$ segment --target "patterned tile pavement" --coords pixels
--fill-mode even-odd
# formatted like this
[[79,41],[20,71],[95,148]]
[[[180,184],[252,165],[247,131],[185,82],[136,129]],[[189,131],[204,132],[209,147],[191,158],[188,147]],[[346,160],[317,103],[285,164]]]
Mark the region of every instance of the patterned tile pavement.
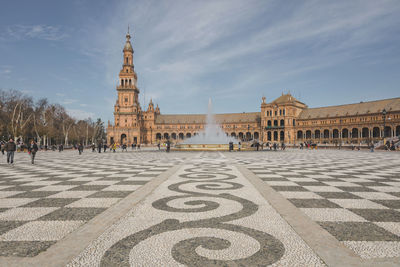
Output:
[[268,151],[257,153],[225,154],[238,163],[244,165],[266,183],[290,201],[294,205],[326,230],[338,240],[351,249],[362,258],[400,257],[400,154],[379,152],[373,153],[362,151],[332,151],[290,150],[288,151]]
[[183,153],[177,153],[166,156],[165,153],[144,151],[139,153],[135,152],[123,153],[93,153],[87,149],[80,157],[76,151],[54,152],[50,151],[38,153],[35,166],[30,164],[28,155],[24,153],[17,153],[13,167],[2,162],[0,176],[0,256],[7,256],[32,257],[47,249],[61,239],[136,190],[147,182],[170,168],[175,164],[181,163],[187,156]]

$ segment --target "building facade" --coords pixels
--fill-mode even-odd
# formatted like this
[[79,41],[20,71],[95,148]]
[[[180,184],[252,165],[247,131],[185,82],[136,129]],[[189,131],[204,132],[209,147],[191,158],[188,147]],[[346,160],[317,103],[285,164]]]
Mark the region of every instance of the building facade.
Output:
[[[220,114],[215,115],[216,120],[227,135],[236,137],[243,141],[258,140],[262,142],[276,142],[290,144],[294,144],[302,142],[325,143],[365,143],[381,141],[384,137],[388,138],[400,135],[400,98],[395,98],[344,105],[315,108],[310,108],[289,94],[283,94],[275,100],[268,102],[263,96],[259,112]],[[117,87],[117,99],[114,109],[114,124],[108,123],[107,132],[107,143],[128,144],[138,143],[145,144],[154,144],[168,140],[175,142],[179,142],[198,134],[205,128],[206,114],[185,114],[167,115],[161,114],[159,106],[155,107],[151,99],[146,110],[142,109],[138,100],[140,91],[137,85],[137,76],[134,69],[133,58],[134,52],[130,41],[131,37],[128,31],[123,52],[123,63]]]

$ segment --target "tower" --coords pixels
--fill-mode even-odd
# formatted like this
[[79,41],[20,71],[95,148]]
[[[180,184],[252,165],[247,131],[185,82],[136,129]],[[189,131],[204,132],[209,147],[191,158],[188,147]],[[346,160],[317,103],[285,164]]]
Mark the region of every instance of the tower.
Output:
[[119,81],[117,86],[118,98],[116,102],[114,112],[115,122],[115,126],[120,127],[139,127],[139,121],[140,105],[138,100],[139,90],[136,85],[137,85],[137,75],[134,70],[133,57],[134,52],[130,41],[131,37],[128,27],[128,31],[126,37],[126,42],[123,49],[123,64],[119,74]]

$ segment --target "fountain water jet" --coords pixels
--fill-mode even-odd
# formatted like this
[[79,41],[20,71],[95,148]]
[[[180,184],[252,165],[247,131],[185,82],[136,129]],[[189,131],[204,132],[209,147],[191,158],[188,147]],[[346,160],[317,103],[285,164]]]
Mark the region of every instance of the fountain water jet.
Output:
[[181,150],[229,150],[229,143],[232,142],[235,144],[239,143],[237,139],[226,135],[221,128],[217,123],[214,117],[212,110],[212,102],[210,97],[208,105],[208,110],[206,118],[206,124],[204,130],[200,132],[196,135],[186,140],[182,143],[175,146],[176,149]]

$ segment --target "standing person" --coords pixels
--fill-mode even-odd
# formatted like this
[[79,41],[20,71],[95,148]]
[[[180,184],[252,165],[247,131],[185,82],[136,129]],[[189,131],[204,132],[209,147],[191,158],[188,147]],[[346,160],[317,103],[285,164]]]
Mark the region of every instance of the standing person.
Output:
[[135,146],[135,144],[133,142],[131,146],[132,150],[134,150]]
[[100,141],[98,144],[98,153],[101,153],[102,148],[102,144]]
[[37,152],[38,151],[38,147],[35,141],[33,140],[32,139],[30,146],[28,148],[29,153],[31,157],[31,163],[34,164],[34,160]]
[[[171,152],[170,151],[170,142],[168,139],[166,145],[167,145],[166,150],[167,153]],[[140,146],[139,145],[139,147],[140,147]]]
[[126,151],[127,153],[127,146],[128,145],[124,144],[122,146],[122,152]]
[[114,154],[116,151],[117,146],[115,142],[112,146],[113,152]]
[[7,151],[7,163],[9,164],[13,164],[14,158],[14,154],[16,150],[17,147],[13,139],[11,137],[9,141],[5,146],[5,150]]
[[3,141],[1,141],[1,149],[2,155],[6,154],[4,153],[5,147],[5,142]]
[[83,147],[82,143],[79,143],[78,148],[79,155],[81,155],[83,151],[84,148]]
[[107,148],[107,144],[104,144],[103,149],[104,147],[104,151],[103,152],[105,153]]
[[256,145],[256,150],[259,151],[259,149],[260,145],[258,141],[257,141],[255,145]]
[[160,151],[160,143],[158,143],[157,146]]

